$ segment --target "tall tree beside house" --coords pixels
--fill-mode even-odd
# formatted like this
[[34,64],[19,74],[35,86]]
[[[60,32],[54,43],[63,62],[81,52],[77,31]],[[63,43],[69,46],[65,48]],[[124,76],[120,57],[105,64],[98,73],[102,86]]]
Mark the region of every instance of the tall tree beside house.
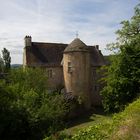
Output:
[[4,69],[6,73],[10,68],[11,66],[11,60],[10,53],[5,47],[2,51],[2,56],[4,64]]
[[2,57],[0,55],[0,73],[3,72],[4,64]]
[[117,51],[113,57],[112,56],[112,61],[111,65],[107,68],[107,76],[105,79],[107,86],[103,89],[102,93],[103,99],[103,104],[106,111],[119,111],[124,108],[124,106],[128,103],[132,101],[138,96],[139,96],[140,90],[140,4],[135,7],[135,13],[133,17],[128,21],[124,21],[120,24],[122,24],[122,28],[116,32],[118,36],[117,41],[116,43],[113,43],[108,46],[110,50],[115,51]]

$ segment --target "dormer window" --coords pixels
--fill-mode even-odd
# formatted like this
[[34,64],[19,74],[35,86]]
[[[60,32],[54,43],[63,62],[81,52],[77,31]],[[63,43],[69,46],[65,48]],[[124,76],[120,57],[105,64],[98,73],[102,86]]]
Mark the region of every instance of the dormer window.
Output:
[[68,62],[68,73],[72,73],[72,66],[71,62]]

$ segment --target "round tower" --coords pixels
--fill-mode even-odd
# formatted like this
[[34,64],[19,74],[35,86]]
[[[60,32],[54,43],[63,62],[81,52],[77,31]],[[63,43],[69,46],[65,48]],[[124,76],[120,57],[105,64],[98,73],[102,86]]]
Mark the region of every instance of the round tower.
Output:
[[66,92],[68,95],[69,93],[72,94],[74,96],[78,97],[78,98],[84,105],[86,109],[89,109],[91,105],[90,96],[90,52],[88,46],[84,43],[78,38],[76,38],[68,45],[64,51],[63,56],[63,64],[64,80]]
[[25,42],[25,47],[29,47],[32,46],[32,37],[30,36],[25,36],[24,40]]

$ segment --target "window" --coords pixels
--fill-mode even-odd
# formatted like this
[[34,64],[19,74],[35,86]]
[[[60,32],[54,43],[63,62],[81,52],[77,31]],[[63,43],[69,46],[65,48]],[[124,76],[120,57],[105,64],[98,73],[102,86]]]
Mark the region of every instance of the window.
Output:
[[99,85],[95,85],[94,87],[94,91],[97,91],[98,93],[99,89]]
[[97,86],[94,86],[94,90],[97,91]]
[[92,72],[93,79],[96,83],[97,77],[96,68],[95,70],[94,68]]
[[72,69],[71,62],[68,62],[68,73],[72,73]]
[[93,69],[93,76],[96,76],[96,69]]
[[52,73],[52,69],[48,69],[50,70],[47,70],[48,78],[52,78],[53,74]]

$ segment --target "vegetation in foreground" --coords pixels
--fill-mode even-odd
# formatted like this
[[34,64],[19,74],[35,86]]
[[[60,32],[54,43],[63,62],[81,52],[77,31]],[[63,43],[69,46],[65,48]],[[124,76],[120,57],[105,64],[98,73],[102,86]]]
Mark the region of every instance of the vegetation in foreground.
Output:
[[43,70],[37,69],[13,69],[15,70],[11,70],[6,78],[2,80],[0,80],[0,139],[5,140],[33,140],[37,140],[41,139],[45,136],[49,135],[63,128],[64,128],[64,118],[66,114],[68,111],[68,107],[66,102],[64,99],[63,95],[57,93],[53,93],[49,94],[47,91],[47,75]]
[[134,100],[139,96],[140,90],[140,40],[140,4],[136,6],[134,15],[131,19],[130,21],[124,21],[120,24],[122,24],[122,28],[121,29],[117,31],[118,38],[116,43],[113,43],[109,45],[109,49],[115,52],[115,55],[112,55],[111,64],[111,65],[106,67],[106,74],[105,78],[104,78],[107,85],[105,87],[102,92],[103,102],[103,104],[105,111],[110,112],[115,112],[122,111],[126,105]]
[[140,139],[140,99],[137,99],[137,100],[130,104],[123,112],[116,114],[113,115],[112,119],[106,119],[102,122],[96,125],[95,124],[80,130],[74,134],[73,135],[69,135],[64,131],[50,137],[47,137],[43,140],[136,140]]

